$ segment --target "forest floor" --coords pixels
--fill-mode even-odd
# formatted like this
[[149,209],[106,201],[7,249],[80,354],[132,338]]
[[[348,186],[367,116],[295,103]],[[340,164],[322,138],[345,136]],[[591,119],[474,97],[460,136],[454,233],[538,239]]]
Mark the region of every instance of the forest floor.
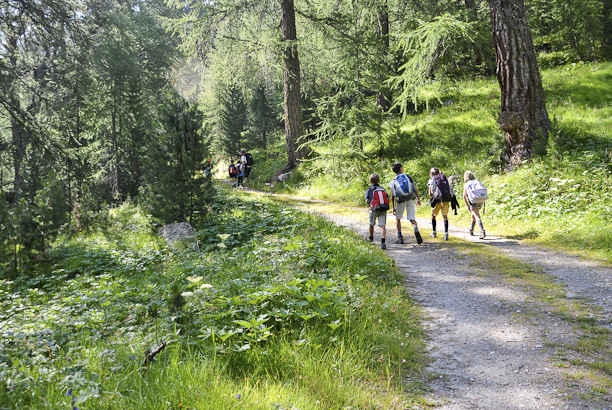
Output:
[[[417,246],[409,221],[402,221],[406,244],[393,244],[397,234],[394,216],[389,212],[387,218],[387,254],[404,274],[409,292],[423,309],[423,325],[427,334],[426,354],[429,358],[424,379],[428,404],[439,409],[601,409],[612,410],[612,270],[575,255],[570,255],[524,245],[517,241],[489,234],[483,241],[469,234],[466,229],[453,228],[451,215],[450,241],[428,238],[430,220],[418,220],[424,242]],[[363,236],[367,234],[367,210],[318,201],[273,195],[278,199],[326,218]],[[374,246],[378,246],[380,230],[376,226]]]

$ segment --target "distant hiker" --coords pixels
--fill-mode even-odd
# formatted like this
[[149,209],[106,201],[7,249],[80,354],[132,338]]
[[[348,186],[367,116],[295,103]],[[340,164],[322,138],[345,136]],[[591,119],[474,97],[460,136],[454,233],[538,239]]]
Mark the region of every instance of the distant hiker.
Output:
[[466,205],[471,214],[471,223],[469,231],[470,235],[474,235],[474,229],[476,222],[478,225],[481,233],[479,237],[480,239],[484,239],[486,235],[480,214],[480,210],[488,197],[487,191],[480,181],[478,181],[472,171],[467,170],[464,175],[464,182],[463,198]]
[[238,173],[237,174],[237,187],[239,187],[243,186],[244,174],[244,164],[240,161],[238,161],[237,164]]
[[249,176],[251,172],[254,162],[253,158],[251,154],[242,150],[241,152],[240,150],[241,157],[241,161],[243,165],[243,172],[246,183],[246,186],[248,189],[249,185]]
[[228,172],[231,180],[233,182],[231,186],[237,186],[237,181],[238,169],[236,165],[234,164],[234,160],[232,159],[228,168]]
[[379,175],[374,173],[370,176],[369,181],[371,185],[366,191],[365,196],[366,203],[370,206],[369,215],[369,237],[366,237],[366,241],[373,242],[374,230],[375,223],[378,218],[378,224],[381,229],[381,249],[386,249],[386,214],[389,207],[389,200],[386,191],[379,185],[380,181]]
[[212,176],[212,160],[209,158],[208,157],[205,169],[205,174],[207,178],[211,178]]
[[[401,227],[401,219],[405,211],[406,217],[411,223],[414,229],[414,234],[418,245],[423,242],[416,220],[416,211],[415,198],[417,205],[421,205],[420,195],[416,186],[413,180],[409,175],[405,175],[403,167],[401,163],[393,163],[392,168],[396,175],[389,183],[392,196],[391,200],[393,208],[393,213],[396,219],[396,225],[398,233],[398,237],[395,243],[403,244],[404,240]],[[397,198],[397,207],[396,205]]]
[[430,179],[428,182],[428,186],[432,211],[431,217],[432,219],[432,233],[429,235],[434,238],[436,237],[436,217],[441,210],[444,222],[444,240],[448,240],[449,223],[448,218],[449,205],[453,198],[454,194],[452,187],[447,178],[441,171],[434,167],[430,169]]

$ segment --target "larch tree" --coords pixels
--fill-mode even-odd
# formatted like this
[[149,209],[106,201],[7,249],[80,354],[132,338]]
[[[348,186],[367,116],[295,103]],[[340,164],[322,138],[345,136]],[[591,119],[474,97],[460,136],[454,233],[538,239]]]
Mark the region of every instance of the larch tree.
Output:
[[303,134],[303,125],[301,105],[300,84],[301,80],[300,67],[298,52],[294,0],[280,0],[281,6],[281,26],[283,43],[284,79],[284,114],[286,138],[286,145],[288,160],[288,165],[280,172],[286,172],[292,170],[298,165],[298,161],[309,154],[308,149],[304,148],[298,150],[298,143]]
[[[185,50],[206,60],[209,53],[216,51],[216,43],[218,39],[244,45],[248,44],[256,49],[261,46],[255,38],[255,34],[249,33],[250,37],[243,36],[241,30],[249,29],[249,19],[255,16],[261,25],[268,25],[260,30],[278,29],[278,20],[272,21],[280,15],[280,32],[281,46],[280,55],[284,64],[284,114],[288,163],[281,172],[285,172],[296,167],[300,159],[309,155],[309,148],[299,149],[299,141],[303,134],[303,124],[301,102],[301,78],[296,26],[294,0],[256,0],[217,2],[199,0],[192,3],[185,9],[184,1],[176,0],[167,0],[168,4],[178,9],[187,10],[182,18],[164,20],[167,29],[180,36],[183,41],[182,45]],[[243,53],[253,52],[250,50]]]
[[501,112],[498,118],[498,123],[504,133],[511,168],[515,168],[532,157],[533,151],[546,145],[551,124],[545,105],[545,97],[530,30],[527,21],[523,0],[490,0],[493,38],[495,49],[497,67],[496,72],[501,91]]

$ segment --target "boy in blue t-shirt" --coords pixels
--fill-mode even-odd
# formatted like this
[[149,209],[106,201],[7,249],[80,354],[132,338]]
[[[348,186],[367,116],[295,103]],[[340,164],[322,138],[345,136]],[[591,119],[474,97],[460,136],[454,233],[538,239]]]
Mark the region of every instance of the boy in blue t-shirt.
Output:
[[[392,168],[396,175],[390,182],[389,185],[392,197],[391,200],[394,214],[396,218],[396,225],[398,233],[398,237],[395,243],[403,244],[404,240],[401,228],[401,219],[405,211],[406,217],[411,223],[414,229],[414,234],[418,245],[421,244],[423,241],[419,231],[416,219],[416,211],[415,200],[411,199],[401,202],[398,199],[397,208],[395,201],[397,197],[396,193],[397,187],[397,177],[404,174],[404,170],[401,163],[393,163]],[[413,185],[416,196],[416,205],[420,206],[421,204],[420,196],[417,188],[412,178],[408,175],[405,175]]]
[[[381,229],[381,249],[386,249],[386,210],[373,210],[370,206],[369,215],[369,237],[366,237],[366,241],[373,242],[374,231],[374,227],[376,223],[376,219],[378,219],[378,224]],[[369,179],[371,186],[365,191],[365,200],[368,205],[371,205],[376,190],[385,190],[379,185],[380,179],[379,174],[372,174]]]

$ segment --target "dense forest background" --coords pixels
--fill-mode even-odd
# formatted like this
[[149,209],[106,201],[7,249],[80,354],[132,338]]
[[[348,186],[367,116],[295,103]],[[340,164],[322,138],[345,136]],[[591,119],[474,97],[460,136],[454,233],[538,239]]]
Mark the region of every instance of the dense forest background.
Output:
[[[370,173],[379,173],[385,186],[392,177],[391,164],[399,160],[423,194],[431,166],[443,170],[460,194],[462,175],[471,169],[490,191],[483,215],[488,234],[571,252],[609,266],[612,253],[612,0],[0,0],[0,410],[17,409],[407,409],[439,407],[429,400],[432,356],[426,347],[427,314],[406,285],[404,266],[353,232],[298,209],[304,196],[336,202],[320,206],[366,223],[363,196]],[[559,348],[551,364],[568,383],[557,388],[546,375],[546,392],[558,392],[562,405],[593,399],[590,408],[600,407],[612,390],[610,331],[603,306],[575,296],[539,264],[520,262],[485,242],[463,241],[458,235],[447,242],[427,237],[426,247],[409,244],[397,250],[418,270],[422,258],[438,258],[431,266],[456,265],[473,276],[488,275],[512,294],[509,304],[494,291],[495,305],[522,326],[530,320],[572,331],[567,340],[545,330],[544,350]],[[293,194],[289,199],[233,188],[219,181],[242,149],[251,152],[255,160],[249,187]],[[162,225],[187,221],[194,230],[186,240],[173,241],[159,235]],[[463,207],[449,217],[453,236],[469,226],[470,212]],[[430,232],[431,208],[425,199],[416,212],[424,237]],[[520,355],[537,340],[531,334],[516,349],[525,372],[534,369]],[[537,391],[519,371],[510,373],[533,396]],[[488,293],[479,277],[476,294],[470,284],[470,299]],[[532,288],[525,303],[512,289]],[[470,373],[457,366],[465,383],[473,383]],[[574,277],[590,276],[591,263]],[[479,333],[463,332],[472,343]]]
[[[467,123],[448,126],[432,136],[413,124],[418,115],[432,115],[456,102],[452,97],[465,81],[492,78],[497,70],[491,16],[498,7],[515,7],[519,2],[385,0],[347,1],[225,1],[221,2],[135,1],[4,0],[0,4],[0,125],[0,185],[5,201],[0,201],[0,215],[3,226],[0,248],[15,269],[30,252],[43,252],[62,227],[83,230],[101,208],[131,200],[165,222],[189,220],[205,215],[214,195],[209,170],[225,168],[241,149],[256,151],[260,186],[306,159],[306,163],[294,177],[297,182],[327,174],[347,180],[358,177],[373,168],[368,162],[415,158],[427,150],[439,167],[455,168],[445,148],[434,143],[452,128],[470,134]],[[564,1],[526,0],[525,10],[540,68],[612,59],[612,24],[610,0]],[[487,129],[488,138],[456,141],[465,158],[471,151],[471,167],[488,172],[505,170],[510,163],[502,129]],[[494,91],[474,105],[489,105],[497,110],[500,94]],[[552,136],[570,135],[552,118]],[[533,149],[535,154],[546,154],[547,144]]]

